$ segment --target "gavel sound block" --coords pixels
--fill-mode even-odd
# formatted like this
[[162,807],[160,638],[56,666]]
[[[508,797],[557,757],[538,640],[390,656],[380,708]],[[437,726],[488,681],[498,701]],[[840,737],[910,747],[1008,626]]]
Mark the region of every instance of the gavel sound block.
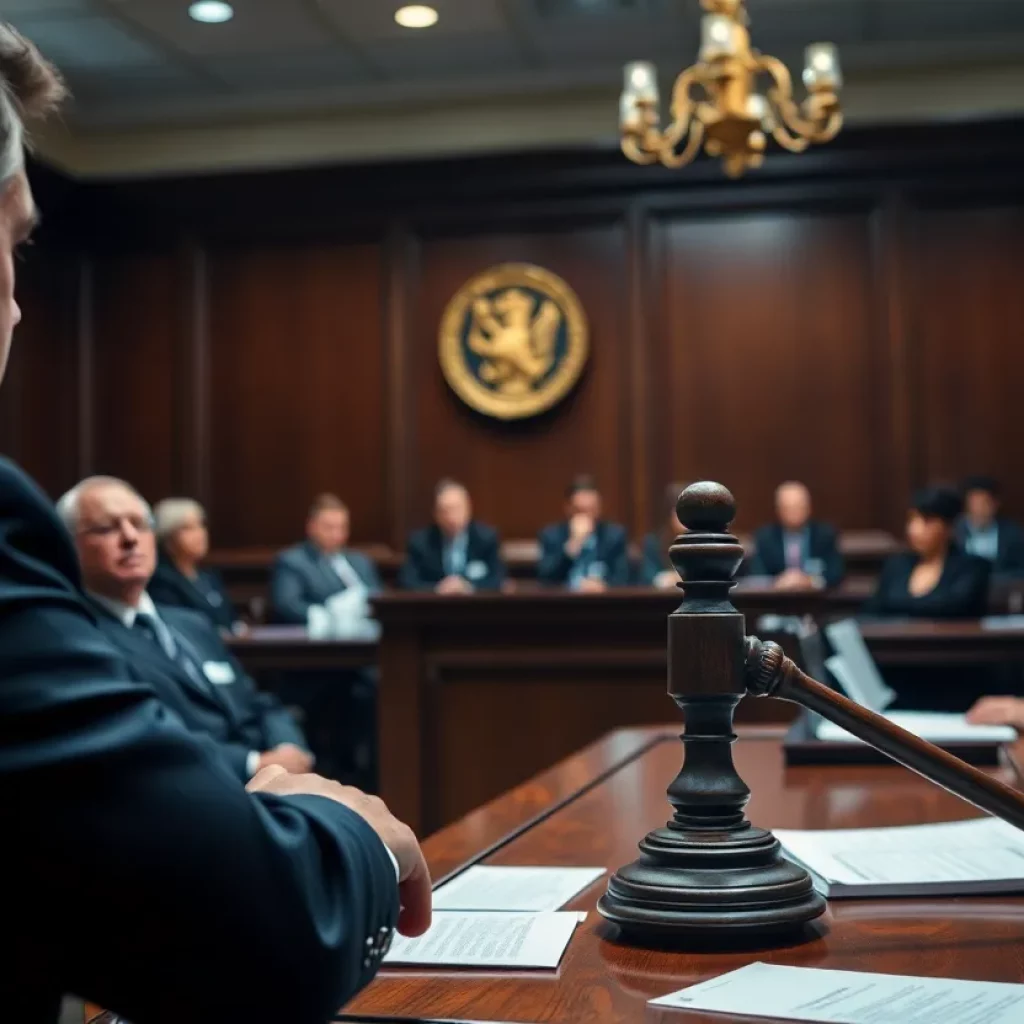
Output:
[[669,694],[685,715],[683,768],[666,792],[674,813],[668,824],[649,833],[640,843],[640,858],[615,873],[597,907],[602,915],[619,926],[622,940],[646,944],[774,943],[812,937],[806,926],[825,911],[825,902],[804,869],[782,857],[780,845],[769,831],[752,826],[743,813],[751,792],[736,771],[732,758],[734,708],[745,695],[780,697],[812,709],[908,767],[973,804],[1024,829],[1024,795],[889,722],[805,675],[776,645],[745,636],[744,619],[728,598],[744,554],[739,542],[727,530],[736,513],[732,493],[717,483],[696,483],[680,494],[676,511],[687,532],[673,542],[669,556],[681,578],[682,604],[668,619]]

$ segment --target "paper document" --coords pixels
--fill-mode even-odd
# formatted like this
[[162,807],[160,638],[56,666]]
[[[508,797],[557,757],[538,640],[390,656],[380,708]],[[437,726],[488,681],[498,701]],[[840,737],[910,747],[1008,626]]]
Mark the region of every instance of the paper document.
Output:
[[433,892],[433,907],[435,911],[556,911],[606,873],[604,868],[568,868],[521,866],[474,866]]
[[1024,985],[802,968],[755,963],[718,978],[682,990],[652,1001],[651,1005],[726,1014],[832,1024],[1019,1024],[1024,1018]]
[[906,896],[943,894],[962,895],[1024,891],[1024,832],[992,817],[942,824],[884,828],[798,831],[779,830],[774,833],[788,856],[808,869],[820,891],[831,897]]
[[556,968],[580,919],[575,912],[541,913],[438,912],[434,914],[432,925],[425,935],[412,939],[395,935],[392,947],[384,959],[385,964],[523,968]]
[[[995,725],[975,725],[968,723],[964,715],[936,712],[896,711],[882,714],[887,720],[928,741],[939,743],[1015,743],[1018,737],[1016,730],[1009,726]],[[828,742],[864,742],[844,729],[825,719],[817,724],[815,734],[817,739]]]
[[826,667],[836,675],[839,683],[850,698],[874,711],[880,711],[891,704],[896,693],[886,685],[862,636],[858,623],[853,618],[825,625],[824,631],[841,665],[846,671],[842,678],[836,672],[830,658],[826,662]]

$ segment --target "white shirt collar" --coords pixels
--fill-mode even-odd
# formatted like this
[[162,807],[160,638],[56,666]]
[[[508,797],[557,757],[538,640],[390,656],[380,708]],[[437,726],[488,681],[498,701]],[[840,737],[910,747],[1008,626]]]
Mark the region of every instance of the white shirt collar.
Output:
[[128,629],[133,628],[136,617],[140,614],[148,615],[159,622],[160,618],[154,603],[147,592],[143,592],[137,605],[133,607],[120,601],[90,592],[93,599],[104,607]]

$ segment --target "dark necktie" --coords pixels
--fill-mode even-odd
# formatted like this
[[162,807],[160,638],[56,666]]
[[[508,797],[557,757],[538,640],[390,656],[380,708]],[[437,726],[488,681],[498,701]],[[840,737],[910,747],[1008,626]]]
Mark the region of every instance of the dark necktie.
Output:
[[164,623],[168,644],[162,637],[154,616],[146,613],[137,613],[132,628],[143,635],[167,656],[189,677],[192,682],[206,692],[213,694],[213,689],[202,670],[188,654],[183,643],[175,637],[172,630]]

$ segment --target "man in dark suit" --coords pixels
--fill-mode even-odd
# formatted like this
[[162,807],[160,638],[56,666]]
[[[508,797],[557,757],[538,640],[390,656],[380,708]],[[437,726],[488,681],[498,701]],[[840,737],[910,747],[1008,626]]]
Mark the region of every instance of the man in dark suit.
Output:
[[627,585],[630,572],[626,531],[623,527],[601,519],[601,496],[593,480],[584,476],[573,481],[566,493],[566,521],[546,526],[539,535],[540,553],[538,577],[542,583],[563,585],[580,592],[601,592],[609,587]]
[[794,589],[834,587],[841,583],[846,570],[838,545],[837,533],[832,526],[813,520],[810,491],[801,483],[793,481],[781,484],[776,490],[775,499],[777,522],[760,528],[755,535],[756,550],[751,563],[751,575],[773,577],[778,589]]
[[381,592],[381,582],[373,561],[360,553],[346,549],[350,531],[350,517],[348,507],[335,495],[325,494],[318,497],[311,507],[306,526],[307,541],[281,553],[274,562],[270,586],[270,615],[274,622],[307,625],[311,606],[328,606],[333,597],[353,587],[362,587],[371,595]]
[[964,551],[989,562],[996,577],[1015,579],[1024,577],[1024,530],[1015,522],[1000,515],[1001,494],[998,482],[990,477],[977,476],[967,479],[962,486],[964,501],[964,514],[957,524],[956,537]]
[[[9,948],[0,977],[0,1004],[8,1018],[27,1024],[51,1024],[63,993],[74,993],[145,1024],[196,1021],[234,1020],[320,1024],[372,979],[397,919],[404,932],[417,935],[430,924],[429,875],[414,836],[374,798],[312,775],[294,775],[270,766],[243,788],[212,741],[190,734],[148,687],[131,681],[123,660],[99,629],[82,592],[72,541],[43,493],[9,461],[0,458],[0,783],[4,795],[4,924],[17,939]],[[59,99],[58,76],[17,33],[0,23],[0,374],[20,312],[14,298],[14,248],[30,235],[36,212],[24,170],[22,117],[38,117]],[[112,532],[136,529],[125,517],[98,525]]]
[[495,529],[473,520],[471,499],[466,487],[452,480],[442,480],[435,489],[434,510],[434,525],[412,532],[407,541],[405,561],[400,571],[399,581],[404,588],[412,590],[433,590],[440,594],[470,593],[476,590],[500,590],[505,578],[505,568],[501,559],[499,538]]
[[[163,703],[178,714],[189,729],[213,738],[243,782],[273,763],[298,774],[312,770],[314,761],[300,729],[288,711],[270,695],[260,694],[237,660],[229,653],[212,624],[200,612],[155,604],[146,590],[157,564],[152,518],[148,505],[128,484],[109,478],[95,478],[81,482],[58,502],[58,511],[75,540],[85,589],[96,610],[100,628],[124,656],[132,679],[152,686]],[[121,519],[133,529],[108,532],[103,525]]]

